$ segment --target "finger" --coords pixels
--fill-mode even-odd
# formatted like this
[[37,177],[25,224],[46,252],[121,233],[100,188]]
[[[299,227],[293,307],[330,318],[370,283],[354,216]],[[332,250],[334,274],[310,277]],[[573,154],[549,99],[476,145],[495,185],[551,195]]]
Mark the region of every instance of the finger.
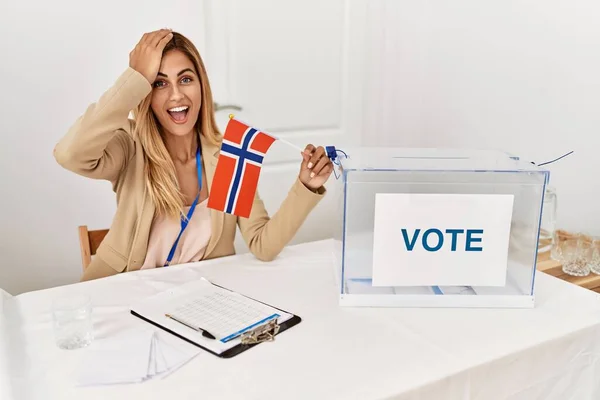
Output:
[[313,153],[309,162],[307,166],[309,169],[313,167],[317,162],[325,153],[323,146],[319,146]]
[[302,167],[304,168],[308,168],[307,164],[309,163],[310,158],[315,150],[315,148],[312,144],[308,144],[302,153],[303,159]]
[[152,46],[152,43],[155,37],[160,31],[161,30],[157,30],[149,32],[148,32],[144,34],[140,43],[147,46]]
[[161,42],[171,33],[169,30],[165,29],[160,29],[162,30],[157,31],[153,37],[150,43],[150,46],[154,47],[158,47],[160,42]]
[[158,50],[162,51],[169,42],[173,37],[173,35],[170,31],[166,36],[159,41],[157,47]]
[[320,171],[319,176],[324,177],[322,176],[327,176],[331,174],[333,170],[333,164],[331,163],[329,163]]
[[140,40],[139,44],[146,44],[154,32],[145,32]]
[[307,144],[304,150],[304,154],[311,155],[315,150],[316,149],[314,145],[310,144]]
[[319,175],[323,168],[327,165],[329,161],[327,157],[323,155],[316,163],[312,169],[310,176],[312,178],[313,178],[317,175]]
[[145,44],[150,47],[155,47],[158,42],[162,36],[160,36],[161,34],[162,28],[161,30],[151,31],[153,32],[149,33],[147,38]]
[[328,164],[318,173],[320,174],[314,175],[316,176],[312,178],[317,178],[317,177],[322,179],[327,180],[333,171],[333,166],[332,164]]

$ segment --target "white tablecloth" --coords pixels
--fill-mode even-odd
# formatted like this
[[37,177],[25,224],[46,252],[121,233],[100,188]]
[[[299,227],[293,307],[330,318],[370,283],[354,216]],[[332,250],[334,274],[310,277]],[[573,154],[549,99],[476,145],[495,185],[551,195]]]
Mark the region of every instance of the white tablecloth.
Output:
[[[273,263],[261,263],[248,254],[188,265],[123,274],[105,279],[23,294],[5,300],[5,322],[0,342],[3,362],[1,383],[10,382],[0,393],[7,399],[209,399],[477,399],[535,399],[600,399],[599,349],[600,298],[597,294],[540,273],[536,280],[537,304],[534,309],[513,310],[481,309],[354,309],[339,307],[332,267],[331,242],[324,241],[289,247]],[[204,352],[164,380],[153,380],[138,384],[84,388],[74,386],[74,372],[86,349],[71,351],[60,350],[54,345],[49,304],[56,297],[80,291],[90,294],[95,305],[96,341],[143,322],[129,314],[128,305],[144,297],[194,279],[201,277],[296,313],[303,318],[303,322],[279,336],[275,342],[262,344],[232,359],[221,359]]]

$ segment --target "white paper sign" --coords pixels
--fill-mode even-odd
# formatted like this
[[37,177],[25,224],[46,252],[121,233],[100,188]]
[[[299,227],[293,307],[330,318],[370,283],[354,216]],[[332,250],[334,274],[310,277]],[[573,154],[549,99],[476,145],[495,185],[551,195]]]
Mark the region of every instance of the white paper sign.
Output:
[[456,194],[409,194],[377,193],[376,197],[373,254],[373,286],[505,286],[509,239],[514,195]]

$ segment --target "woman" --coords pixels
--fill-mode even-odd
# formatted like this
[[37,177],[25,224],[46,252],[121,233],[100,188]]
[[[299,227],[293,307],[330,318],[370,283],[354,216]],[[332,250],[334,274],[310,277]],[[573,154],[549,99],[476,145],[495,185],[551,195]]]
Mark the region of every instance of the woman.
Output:
[[[90,178],[110,180],[117,197],[117,210],[110,229],[97,251],[96,256],[84,272],[82,280],[89,280],[127,271],[191,262],[234,254],[234,238],[237,225],[251,252],[260,260],[273,260],[292,238],[307,216],[325,194],[323,186],[333,169],[322,147],[306,146],[297,179],[280,209],[271,219],[268,215],[260,198],[256,194],[249,219],[208,209],[206,205],[220,147],[221,138],[214,119],[212,95],[204,65],[195,46],[183,35],[164,29],[145,34],[130,54],[130,65],[109,90],[78,119],[54,150],[56,161],[68,170]],[[182,234],[182,216],[187,217],[187,224]],[[134,120],[128,118],[132,109]]]

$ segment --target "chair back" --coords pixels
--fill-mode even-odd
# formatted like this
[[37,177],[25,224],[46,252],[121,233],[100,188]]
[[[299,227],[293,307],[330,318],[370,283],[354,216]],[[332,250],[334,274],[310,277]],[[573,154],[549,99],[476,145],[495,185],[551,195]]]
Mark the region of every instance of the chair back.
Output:
[[96,230],[88,230],[87,226],[79,226],[78,230],[79,230],[80,247],[82,260],[82,266],[84,271],[91,262],[92,256],[96,254],[96,252],[102,241],[108,232],[108,229]]

